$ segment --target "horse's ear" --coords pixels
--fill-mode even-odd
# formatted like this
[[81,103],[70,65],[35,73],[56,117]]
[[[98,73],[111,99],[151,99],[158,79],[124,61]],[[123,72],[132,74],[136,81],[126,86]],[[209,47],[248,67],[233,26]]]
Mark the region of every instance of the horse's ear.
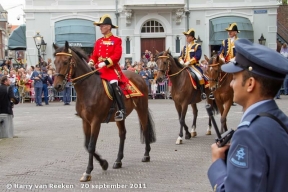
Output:
[[207,62],[209,62],[209,58],[204,54],[204,57]]
[[166,52],[169,53],[170,53],[170,48],[168,48]]
[[54,50],[57,50],[59,47],[57,44],[53,43],[53,46]]
[[156,51],[156,55],[159,55],[159,51],[157,49]]
[[64,52],[68,52],[69,46],[69,45],[68,41],[65,41],[65,47]]

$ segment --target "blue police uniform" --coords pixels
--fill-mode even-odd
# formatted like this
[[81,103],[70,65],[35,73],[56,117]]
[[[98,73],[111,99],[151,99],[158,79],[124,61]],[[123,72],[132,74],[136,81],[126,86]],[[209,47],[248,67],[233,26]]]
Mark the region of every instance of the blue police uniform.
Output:
[[[271,118],[267,117],[259,117],[258,114],[262,112],[266,112],[275,116],[288,128],[288,118],[278,107],[274,100],[264,100],[255,103],[247,108],[237,129],[232,138],[226,162],[221,159],[216,160],[211,166],[208,171],[208,176],[213,189],[218,192],[230,191],[237,192],[278,192],[287,191],[288,187],[287,177],[288,179],[288,135],[278,122]],[[240,39],[234,44],[237,52],[236,61],[222,66],[222,70],[228,73],[236,73],[246,69],[256,74],[274,79],[283,80],[288,72],[288,60],[283,57],[278,53],[262,45],[252,43],[246,39]]]
[[[42,73],[39,71],[34,70],[32,74],[30,79],[33,80],[34,80],[35,97],[35,100],[36,106],[42,106],[42,96],[43,80]],[[39,77],[41,79],[35,79],[35,77]]]

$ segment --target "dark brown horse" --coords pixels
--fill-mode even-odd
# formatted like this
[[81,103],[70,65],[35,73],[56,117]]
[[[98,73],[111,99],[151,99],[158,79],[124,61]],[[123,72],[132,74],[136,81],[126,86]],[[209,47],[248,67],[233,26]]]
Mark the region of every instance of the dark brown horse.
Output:
[[[167,75],[172,83],[171,95],[175,105],[178,114],[180,125],[180,132],[175,144],[181,144],[183,135],[183,126],[185,130],[185,139],[189,139],[197,135],[196,128],[196,122],[198,114],[197,103],[201,101],[200,95],[201,93],[199,89],[196,89],[192,86],[189,74],[186,69],[178,61],[178,59],[172,57],[168,50],[161,53],[157,52],[156,57],[157,61],[156,62],[158,66],[158,72],[157,77],[158,81],[162,81]],[[188,107],[191,104],[193,111],[193,120],[191,133],[189,133],[188,127],[185,122],[185,119]],[[211,122],[209,117],[207,135],[211,135]],[[211,106],[215,107],[217,105],[213,105],[213,101],[207,100]],[[207,95],[210,93],[209,88],[206,88],[205,91]],[[217,108],[213,108],[213,109],[217,111]]]
[[215,101],[220,112],[221,116],[220,123],[221,121],[221,132],[227,131],[227,116],[231,106],[233,103],[233,97],[234,93],[232,88],[230,87],[230,83],[232,79],[232,74],[229,74],[222,71],[221,68],[222,65],[225,64],[223,60],[218,57],[220,56],[216,55],[213,55],[210,60],[205,54],[204,56],[208,63],[208,67],[206,73],[209,78],[210,89],[214,95]]
[[[86,64],[87,56],[83,51],[74,47],[70,47],[66,40],[65,46],[60,48],[54,45],[55,53],[54,52],[55,57],[56,75],[54,81],[54,88],[59,91],[63,90],[67,80],[67,76],[71,76],[71,78],[75,80],[74,85],[77,95],[76,110],[78,114],[82,119],[83,128],[85,136],[85,146],[89,153],[89,159],[88,166],[80,181],[87,181],[91,180],[91,173],[93,169],[93,155],[101,166],[103,170],[107,170],[108,166],[108,162],[100,157],[96,152],[96,143],[100,131],[101,123],[103,123],[107,117],[112,101],[107,97],[99,74],[89,73],[93,70]],[[150,161],[149,153],[151,148],[149,144],[156,141],[154,129],[154,123],[150,115],[148,107],[148,89],[146,84],[139,75],[129,71],[125,71],[124,73],[129,79],[143,94],[144,96],[125,99],[126,115],[127,116],[135,109],[138,115],[140,123],[141,139],[146,144],[144,156],[141,162],[146,162]],[[119,132],[120,142],[118,154],[117,158],[112,168],[122,168],[122,160],[124,156],[124,144],[126,136],[125,120],[116,122]],[[114,118],[115,110],[109,121],[114,123]],[[77,81],[74,79],[78,77]]]

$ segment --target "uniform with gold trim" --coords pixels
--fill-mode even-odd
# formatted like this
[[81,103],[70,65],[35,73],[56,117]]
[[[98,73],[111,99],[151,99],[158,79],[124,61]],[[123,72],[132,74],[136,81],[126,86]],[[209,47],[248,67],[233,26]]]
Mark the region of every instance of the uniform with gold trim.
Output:
[[[108,80],[108,81],[116,79],[119,79],[118,75],[121,71],[118,61],[121,59],[122,53],[122,41],[120,37],[115,36],[111,33],[110,33],[99,39],[95,42],[94,49],[93,53],[92,53],[90,61],[92,60],[96,69],[98,68],[98,64],[105,61],[106,67],[103,67],[99,70],[101,78]],[[117,72],[114,71],[116,70]]]
[[184,46],[181,52],[181,54],[179,58],[179,62],[183,65],[185,66],[189,66],[191,70],[195,73],[198,79],[199,85],[199,87],[201,91],[201,96],[202,100],[206,99],[206,95],[204,91],[205,84],[208,84],[208,82],[205,78],[203,74],[203,72],[199,64],[199,60],[201,59],[202,53],[201,45],[197,44],[194,40],[196,40],[195,35],[195,30],[192,28],[186,32],[183,32],[183,33],[187,38],[187,36],[191,36],[195,39],[191,41],[191,42]]
[[[232,38],[230,38],[223,40],[221,47],[218,53],[219,57],[225,61],[226,62],[228,62],[235,57],[236,53],[235,46],[234,44],[237,39],[238,41],[238,39],[237,35]],[[238,33],[241,31],[238,31],[237,24],[235,23],[231,23],[228,28],[224,29],[227,31],[236,31]]]
[[101,17],[99,22],[94,22],[94,25],[106,27],[108,25],[112,26],[110,29],[102,32],[104,36],[95,42],[94,48],[89,64],[94,64],[95,68],[99,70],[101,78],[107,80],[110,84],[113,90],[116,101],[119,109],[115,115],[115,121],[121,121],[125,119],[125,107],[123,99],[124,97],[122,92],[119,86],[118,87],[118,82],[126,83],[127,79],[122,72],[119,63],[120,58],[121,60],[122,52],[122,42],[121,38],[113,35],[111,31],[112,28],[118,28],[118,26],[113,25],[110,17],[107,13]]

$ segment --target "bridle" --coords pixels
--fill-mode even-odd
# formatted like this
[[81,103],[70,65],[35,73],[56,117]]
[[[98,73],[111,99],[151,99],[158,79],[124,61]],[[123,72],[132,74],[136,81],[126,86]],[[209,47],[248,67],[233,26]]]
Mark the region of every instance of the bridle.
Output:
[[[56,73],[55,76],[58,76],[63,77],[62,84],[64,87],[65,85],[69,79],[70,79],[73,85],[74,85],[79,82],[84,80],[85,79],[89,77],[100,69],[96,69],[92,71],[78,77],[71,79],[71,77],[73,69],[75,69],[76,65],[74,61],[72,56],[72,52],[70,48],[68,48],[68,52],[70,53],[62,52],[60,52],[56,53],[56,56],[69,56],[69,65],[67,69],[65,74]],[[75,53],[79,56],[77,53],[77,52]],[[83,60],[86,62],[84,59]]]
[[[69,53],[64,52],[60,52],[56,53],[56,56],[69,56],[69,63],[66,71],[65,74],[56,73],[54,76],[58,76],[63,77],[62,84],[61,82],[62,86],[65,86],[67,82],[71,77],[72,71],[75,66],[75,63],[72,57],[72,53],[71,49],[68,49],[68,51]],[[66,65],[68,64],[63,64]],[[72,82],[72,79],[71,80]]]
[[[227,75],[227,73],[225,73],[222,77],[222,72],[221,74],[222,70],[220,69],[217,71],[217,75],[216,79],[214,79],[209,77],[208,81],[216,82],[216,86],[215,87],[216,89],[221,87],[222,85],[223,80],[224,80]],[[214,63],[216,64],[211,64],[207,66],[209,67],[213,67],[211,68],[215,67],[219,67],[220,68],[220,63]],[[214,57],[213,59],[215,59]]]
[[168,61],[166,64],[166,61],[163,61],[166,66],[167,63],[168,66],[166,71],[162,69],[160,69],[158,70],[164,74],[166,75],[164,76],[170,77],[168,78],[175,76],[179,74],[185,69],[188,67],[186,67],[182,68],[182,69],[175,73],[169,75],[168,72],[169,74],[171,62],[170,59],[171,59],[170,56],[166,55],[168,56],[159,56],[158,58],[162,59],[164,58],[168,59]]

